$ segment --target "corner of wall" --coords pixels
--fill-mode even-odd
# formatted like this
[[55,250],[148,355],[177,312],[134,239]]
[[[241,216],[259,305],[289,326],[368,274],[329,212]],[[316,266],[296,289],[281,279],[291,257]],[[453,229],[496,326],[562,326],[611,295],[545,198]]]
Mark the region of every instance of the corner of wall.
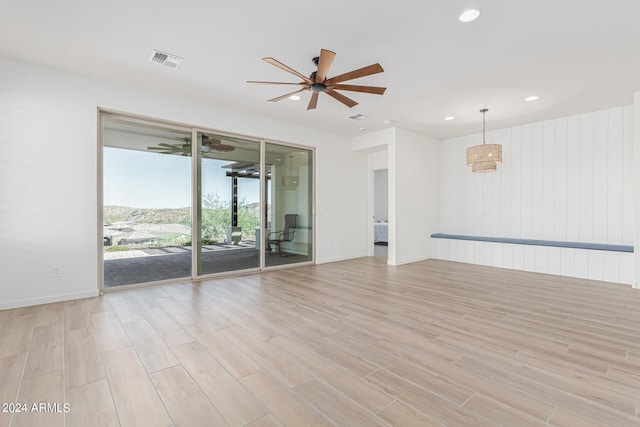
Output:
[[372,152],[386,150],[389,144],[395,141],[395,128],[390,128],[351,138],[351,146],[353,151],[358,151],[367,150]]
[[634,181],[635,209],[634,213],[635,223],[634,249],[635,267],[635,280],[632,286],[636,289],[640,287],[640,202],[640,198],[637,193],[640,189],[640,91],[634,94],[634,132],[633,157]]

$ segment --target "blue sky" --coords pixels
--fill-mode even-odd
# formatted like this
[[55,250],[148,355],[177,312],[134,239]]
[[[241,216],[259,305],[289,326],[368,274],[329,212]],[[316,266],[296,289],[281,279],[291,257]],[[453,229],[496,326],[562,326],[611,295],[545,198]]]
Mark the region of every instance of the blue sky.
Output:
[[[104,204],[144,208],[174,208],[189,207],[191,203],[191,157],[153,153],[104,147]],[[203,194],[218,193],[223,200],[231,200],[231,179],[225,175],[226,169],[220,167],[230,161],[205,160],[203,167]],[[239,199],[248,203],[259,201],[259,179],[239,179]]]

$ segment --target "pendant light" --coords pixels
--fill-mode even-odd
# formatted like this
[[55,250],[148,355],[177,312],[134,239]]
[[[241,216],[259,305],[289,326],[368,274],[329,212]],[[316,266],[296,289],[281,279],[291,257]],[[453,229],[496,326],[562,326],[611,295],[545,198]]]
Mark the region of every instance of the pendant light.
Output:
[[483,115],[483,144],[474,146],[467,148],[467,165],[472,166],[472,172],[477,173],[493,172],[497,170],[497,164],[502,162],[502,144],[486,144],[486,140],[485,135],[486,131],[485,114],[489,110],[485,108],[480,110]]
[[298,187],[299,183],[299,176],[297,176],[293,175],[293,157],[291,154],[289,157],[290,160],[289,175],[287,175],[283,176],[282,180],[283,184],[283,187],[288,188],[294,188]]

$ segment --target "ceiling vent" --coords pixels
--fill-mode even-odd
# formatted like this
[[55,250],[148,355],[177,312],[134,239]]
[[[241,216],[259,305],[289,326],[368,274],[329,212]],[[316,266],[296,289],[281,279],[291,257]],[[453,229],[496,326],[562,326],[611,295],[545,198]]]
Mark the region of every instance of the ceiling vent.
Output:
[[174,69],[179,67],[183,61],[183,58],[170,54],[156,50],[153,50],[151,55],[149,61],[167,66]]
[[362,114],[358,113],[347,117],[353,120],[364,120],[368,117]]

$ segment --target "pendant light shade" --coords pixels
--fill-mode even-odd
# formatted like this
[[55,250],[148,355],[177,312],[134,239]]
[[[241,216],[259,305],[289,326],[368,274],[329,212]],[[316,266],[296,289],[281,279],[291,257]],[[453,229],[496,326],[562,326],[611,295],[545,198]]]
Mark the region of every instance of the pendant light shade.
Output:
[[495,162],[476,162],[471,165],[472,167],[472,172],[476,173],[480,173],[493,172],[497,170],[497,163]]
[[483,144],[481,145],[473,146],[467,148],[467,165],[472,165],[476,163],[490,161],[497,163],[502,163],[502,146],[499,144]]
[[485,144],[485,114],[489,109],[483,109],[479,111],[483,114],[483,144],[469,147],[467,149],[467,163],[465,164],[472,166],[472,172],[477,173],[492,172],[497,170],[497,164],[502,163],[502,145],[498,144]]

